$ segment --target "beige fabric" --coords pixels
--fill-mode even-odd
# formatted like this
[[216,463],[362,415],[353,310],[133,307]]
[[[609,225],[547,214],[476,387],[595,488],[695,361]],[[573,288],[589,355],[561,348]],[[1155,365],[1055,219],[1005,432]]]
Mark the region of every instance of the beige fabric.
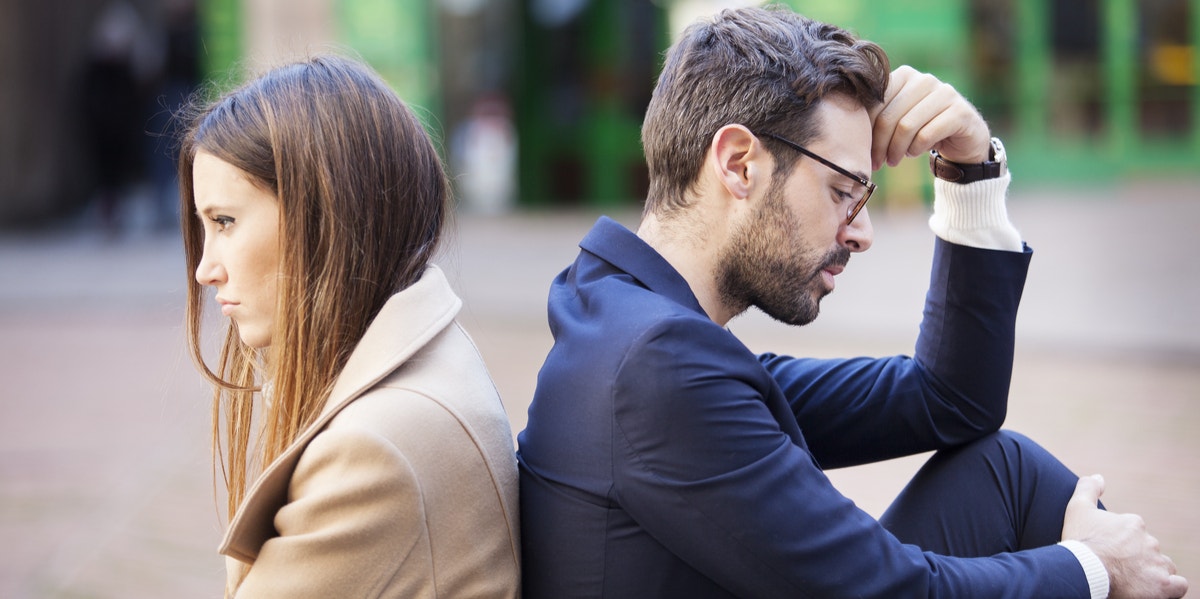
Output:
[[438,268],[431,267],[415,285],[391,298],[369,328],[339,378],[319,420],[258,478],[232,522],[220,549],[228,558],[229,593],[241,597],[520,597],[520,567],[517,472],[510,428],[495,388],[472,341],[454,319],[461,305]]

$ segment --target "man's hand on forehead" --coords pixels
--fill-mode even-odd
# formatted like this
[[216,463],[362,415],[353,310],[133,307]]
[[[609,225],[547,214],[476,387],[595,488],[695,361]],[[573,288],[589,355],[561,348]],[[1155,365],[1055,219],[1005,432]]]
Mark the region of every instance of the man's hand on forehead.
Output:
[[934,148],[949,161],[965,163],[980,163],[988,158],[990,132],[987,124],[974,106],[950,85],[929,74],[922,73],[906,65],[893,70],[883,102],[869,112],[873,124],[872,169],[877,170],[885,163],[894,166],[906,157],[917,157]]

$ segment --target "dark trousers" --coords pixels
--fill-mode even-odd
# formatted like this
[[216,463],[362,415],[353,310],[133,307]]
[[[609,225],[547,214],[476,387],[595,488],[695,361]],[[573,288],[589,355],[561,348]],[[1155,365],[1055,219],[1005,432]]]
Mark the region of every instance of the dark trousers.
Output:
[[1061,538],[1065,507],[1079,479],[1050,453],[1025,436],[1009,431],[1000,431],[963,446],[937,452],[918,472],[880,519],[882,525],[903,541],[935,553],[960,557],[980,557],[1056,544]]

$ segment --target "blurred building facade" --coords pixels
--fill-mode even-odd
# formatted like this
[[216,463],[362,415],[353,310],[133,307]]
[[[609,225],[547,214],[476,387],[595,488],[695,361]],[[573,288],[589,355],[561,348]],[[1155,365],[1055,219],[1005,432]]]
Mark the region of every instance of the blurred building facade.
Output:
[[[749,3],[732,0],[195,0],[197,69],[218,88],[236,83],[244,74],[294,55],[330,49],[355,54],[372,64],[418,111],[445,152],[463,207],[498,212],[516,206],[609,205],[639,202],[647,186],[638,130],[664,51],[683,22],[729,5]],[[1196,50],[1200,29],[1200,0],[906,0],[897,2],[788,0],[796,11],[843,25],[883,44],[893,61],[937,73],[970,97],[1004,138],[1023,181],[1078,183],[1128,176],[1186,176],[1200,173],[1200,63]],[[94,0],[0,1],[0,171],[0,225],[59,217],[94,201],[98,167],[86,150],[79,81],[106,3]],[[190,1],[125,0],[137,13],[144,50],[140,68],[153,80],[163,61],[163,32],[171,5]],[[906,188],[904,168],[878,174],[895,190]]]

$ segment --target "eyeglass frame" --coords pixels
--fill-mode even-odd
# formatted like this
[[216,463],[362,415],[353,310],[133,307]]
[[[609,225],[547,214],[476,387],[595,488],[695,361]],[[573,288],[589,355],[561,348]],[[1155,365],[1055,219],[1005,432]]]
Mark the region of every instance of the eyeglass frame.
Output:
[[865,186],[866,191],[862,198],[858,200],[847,213],[846,225],[849,225],[866,204],[877,188],[875,183],[848,170],[828,160],[798,144],[780,136],[770,133],[764,133],[760,136],[776,140],[813,159],[834,171]]

